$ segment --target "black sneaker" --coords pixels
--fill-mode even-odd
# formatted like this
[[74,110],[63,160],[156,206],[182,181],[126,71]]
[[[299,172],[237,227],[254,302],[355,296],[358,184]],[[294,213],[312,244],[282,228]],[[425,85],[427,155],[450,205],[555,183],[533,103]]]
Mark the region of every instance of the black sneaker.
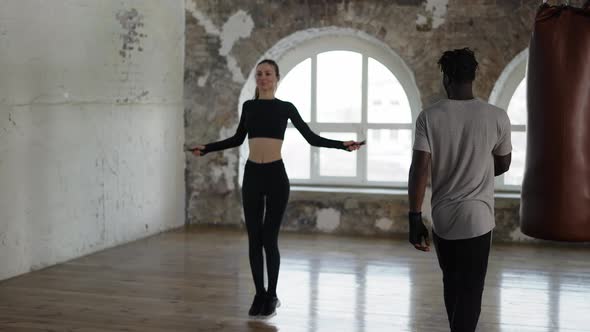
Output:
[[255,295],[253,302],[248,312],[249,316],[259,316],[262,310],[266,299],[265,295]]
[[269,318],[275,315],[276,315],[276,308],[280,307],[281,304],[279,300],[276,296],[273,296],[267,295],[264,302],[261,313],[259,314],[264,318]]

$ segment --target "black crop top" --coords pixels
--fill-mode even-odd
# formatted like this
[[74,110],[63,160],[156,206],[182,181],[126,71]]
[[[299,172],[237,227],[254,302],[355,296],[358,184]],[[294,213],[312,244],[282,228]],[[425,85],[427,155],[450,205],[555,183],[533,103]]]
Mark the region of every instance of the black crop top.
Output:
[[292,103],[277,99],[263,100],[265,99],[247,100],[243,105],[242,111],[238,127],[235,134],[231,137],[224,140],[205,145],[205,149],[201,151],[204,155],[209,152],[218,151],[239,146],[245,141],[246,134],[250,138],[262,137],[279,139],[283,140],[287,125],[288,118],[311,146],[315,146],[347,150],[342,141],[332,140],[324,138],[314,133],[303,120],[295,107]]

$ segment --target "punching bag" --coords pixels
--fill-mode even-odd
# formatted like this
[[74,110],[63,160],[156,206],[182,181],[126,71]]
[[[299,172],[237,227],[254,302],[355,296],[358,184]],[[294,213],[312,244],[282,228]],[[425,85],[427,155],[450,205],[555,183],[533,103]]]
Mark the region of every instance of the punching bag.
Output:
[[527,96],[528,112],[526,161],[521,200],[521,229],[524,234],[540,239],[577,242],[590,240],[590,7],[578,8],[567,6],[551,6],[544,4],[538,9],[530,45],[527,80],[528,86]]

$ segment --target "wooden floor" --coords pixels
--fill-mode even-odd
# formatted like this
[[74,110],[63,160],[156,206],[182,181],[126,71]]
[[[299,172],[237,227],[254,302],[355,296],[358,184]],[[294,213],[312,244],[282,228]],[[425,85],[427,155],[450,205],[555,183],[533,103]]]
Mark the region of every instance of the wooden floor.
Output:
[[[283,304],[278,310],[278,315],[266,321],[248,319],[247,312],[254,292],[247,257],[247,239],[242,231],[197,229],[170,232],[5,281],[0,283],[0,331],[251,331],[331,331],[448,331],[442,296],[441,275],[436,262],[436,254],[418,252],[402,241],[282,233],[280,241],[282,261],[278,293]],[[478,331],[516,331],[521,332],[590,331],[590,247],[576,247],[502,246],[494,245],[492,254]]]

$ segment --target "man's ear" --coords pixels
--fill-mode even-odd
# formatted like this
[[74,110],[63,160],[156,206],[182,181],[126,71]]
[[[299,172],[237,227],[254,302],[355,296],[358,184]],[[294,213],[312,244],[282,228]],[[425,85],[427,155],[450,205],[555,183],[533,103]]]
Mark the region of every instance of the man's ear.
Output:
[[446,74],[444,74],[443,77],[443,83],[445,86],[449,86],[451,83],[451,78]]

